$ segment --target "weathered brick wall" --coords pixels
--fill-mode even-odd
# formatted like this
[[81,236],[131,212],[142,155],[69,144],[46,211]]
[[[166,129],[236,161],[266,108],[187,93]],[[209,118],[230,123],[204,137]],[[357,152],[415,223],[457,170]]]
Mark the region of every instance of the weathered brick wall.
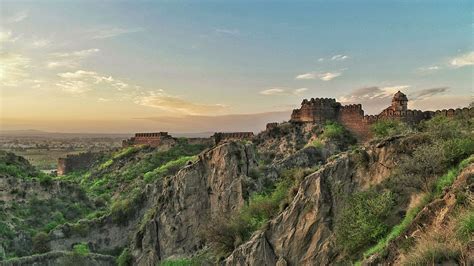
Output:
[[293,110],[290,121],[297,122],[310,122],[323,123],[329,120],[336,120],[338,116],[339,109],[342,105],[334,99],[326,98],[312,98],[309,100],[305,99],[303,100],[301,108]]
[[57,173],[59,175],[63,175],[74,171],[85,170],[93,166],[96,161],[101,158],[103,154],[99,152],[87,152],[83,153],[71,155],[67,155],[66,158],[58,158]]
[[228,133],[218,132],[213,135],[213,139],[214,138],[216,144],[220,143],[224,141],[231,140],[249,140],[253,138],[254,136],[253,132],[232,132]]
[[172,147],[176,144],[176,139],[171,136],[166,132],[160,132],[156,133],[136,133],[135,136],[122,142],[122,146],[125,147],[140,145],[147,145],[153,147],[159,147],[165,149]]
[[[441,115],[447,117],[463,116],[464,117],[474,117],[474,108],[465,108],[431,111],[407,110],[404,108],[397,108],[397,101],[390,106],[385,109],[378,115],[365,115],[361,104],[356,104],[343,106],[334,99],[318,98],[309,100],[303,100],[301,108],[293,110],[290,121],[295,122],[307,122],[324,124],[328,120],[337,121],[343,125],[360,139],[364,140],[371,137],[370,128],[372,124],[380,120],[390,119],[391,120],[398,120],[410,124],[416,124],[420,122],[431,118],[436,115]],[[274,125],[268,124],[267,129]],[[404,101],[401,106],[407,106]]]

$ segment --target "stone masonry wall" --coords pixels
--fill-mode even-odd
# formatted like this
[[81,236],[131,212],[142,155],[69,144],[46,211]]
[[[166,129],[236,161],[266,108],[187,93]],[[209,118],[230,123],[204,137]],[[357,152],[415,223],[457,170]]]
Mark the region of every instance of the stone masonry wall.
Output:
[[474,108],[465,108],[431,111],[409,110],[398,110],[392,106],[390,106],[377,115],[365,115],[361,104],[356,104],[343,106],[334,99],[320,98],[309,100],[303,100],[301,108],[294,110],[291,116],[291,122],[304,123],[310,122],[323,124],[329,120],[339,122],[354,134],[358,139],[363,140],[367,139],[371,137],[370,126],[377,121],[390,119],[397,120],[410,124],[416,124],[424,120],[426,120],[438,115],[449,117],[461,116],[466,117],[474,117]]
[[103,154],[98,152],[88,152],[84,153],[77,154],[69,155],[65,158],[58,158],[57,173],[59,175],[64,175],[73,171],[85,170],[91,167],[98,159],[102,157]]

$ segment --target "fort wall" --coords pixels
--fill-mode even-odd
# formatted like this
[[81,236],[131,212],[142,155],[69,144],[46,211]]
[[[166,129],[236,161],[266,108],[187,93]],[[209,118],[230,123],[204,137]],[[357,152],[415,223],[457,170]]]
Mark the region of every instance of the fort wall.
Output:
[[430,119],[436,115],[448,117],[462,116],[465,117],[474,117],[474,108],[463,108],[432,111],[411,110],[407,109],[408,98],[402,93],[397,91],[392,100],[392,105],[383,110],[379,115],[365,115],[361,104],[355,104],[343,106],[334,99],[318,98],[309,100],[305,99],[302,103],[301,108],[293,110],[290,122],[308,123],[307,122],[324,124],[328,120],[336,121],[343,125],[361,140],[370,138],[370,126],[380,120],[396,120],[411,124],[417,124],[424,120]]
[[125,147],[141,145],[147,145],[153,147],[159,147],[164,149],[168,149],[176,144],[177,140],[170,135],[166,132],[157,132],[153,133],[136,133],[134,137],[122,141],[122,147]]
[[215,142],[215,144],[218,144],[225,141],[232,140],[249,140],[253,139],[254,135],[254,133],[252,132],[232,132],[230,133],[218,132],[213,135],[213,138]]
[[64,175],[71,172],[76,171],[85,170],[93,166],[94,163],[101,158],[103,154],[98,152],[88,152],[84,153],[70,155],[67,155],[66,158],[58,158],[57,173],[59,175]]

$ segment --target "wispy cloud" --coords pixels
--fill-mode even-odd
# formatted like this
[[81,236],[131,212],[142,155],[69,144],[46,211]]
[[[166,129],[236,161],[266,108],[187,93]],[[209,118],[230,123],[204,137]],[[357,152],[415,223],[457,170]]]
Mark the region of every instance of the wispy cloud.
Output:
[[13,43],[17,41],[21,36],[18,36],[14,37],[12,31],[8,30],[4,31],[0,30],[0,45],[4,43],[8,43],[9,42]]
[[92,48],[94,49],[89,49],[69,52],[55,53],[54,53],[50,55],[50,59],[47,63],[46,66],[49,68],[58,68],[63,67],[68,68],[72,68],[80,66],[80,63],[83,59],[99,52],[100,50],[96,48]]
[[331,57],[331,60],[334,61],[343,61],[349,58],[349,56],[340,54],[336,55],[335,55]]
[[319,79],[325,81],[329,81],[333,79],[342,75],[342,73],[338,72],[326,72],[322,73],[318,72],[311,72],[302,74],[296,76],[295,79],[300,80],[306,80]]
[[32,46],[36,48],[43,48],[49,46],[51,43],[51,41],[46,39],[37,39],[32,42]]
[[262,91],[261,90],[259,94],[267,96],[284,95],[300,95],[307,91],[309,89],[305,88],[292,89],[288,88],[271,88]]
[[177,96],[170,95],[161,90],[159,91],[151,91],[144,95],[140,96],[135,99],[135,103],[141,105],[155,108],[180,115],[212,115],[223,111],[227,109],[228,107],[222,104],[205,104],[193,102],[182,98]]
[[93,39],[103,39],[110,38],[118,36],[125,34],[135,33],[139,32],[143,32],[145,29],[140,27],[134,28],[129,28],[109,27],[102,27],[100,28],[92,29],[88,31]]
[[406,90],[411,87],[407,85],[398,85],[396,86],[392,86],[380,87],[376,86],[359,88],[351,91],[347,94],[342,96],[337,99],[340,102],[344,104],[362,104],[365,111],[372,114],[380,112],[381,110],[389,105],[394,94],[398,91],[402,91]]
[[430,98],[436,95],[438,95],[446,92],[450,89],[447,87],[438,87],[436,88],[432,88],[420,90],[415,92],[410,95],[410,100],[422,100]]
[[240,31],[236,29],[219,28],[217,28],[216,27],[215,32],[219,34],[232,35],[239,35],[240,33]]
[[21,11],[9,16],[7,16],[5,20],[7,24],[8,23],[17,23],[22,21],[28,17],[28,12],[26,11]]
[[[57,75],[63,79],[57,85],[62,88],[68,88],[63,91],[75,93],[83,93],[89,91],[97,84],[107,85],[119,91],[129,87],[130,85],[120,80],[116,79],[111,76],[107,76],[101,75],[93,71],[78,70],[74,72],[57,73]],[[72,89],[73,86],[78,86],[78,89]]]
[[457,68],[474,65],[474,51],[472,51],[455,57],[450,60],[450,66]]
[[417,71],[423,73],[429,73],[434,72],[441,69],[441,67],[437,65],[430,65],[432,66],[420,67],[418,68]]
[[30,64],[30,59],[20,54],[5,52],[0,52],[0,84],[7,86],[15,86],[28,75],[27,69],[29,68]]

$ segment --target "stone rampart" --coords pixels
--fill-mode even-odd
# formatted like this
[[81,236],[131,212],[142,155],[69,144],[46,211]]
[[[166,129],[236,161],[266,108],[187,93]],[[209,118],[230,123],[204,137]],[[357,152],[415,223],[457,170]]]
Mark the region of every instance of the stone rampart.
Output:
[[103,154],[99,152],[88,152],[84,153],[68,155],[67,154],[66,158],[58,158],[57,173],[59,175],[64,175],[74,171],[86,170],[93,166],[96,161],[101,158]]

